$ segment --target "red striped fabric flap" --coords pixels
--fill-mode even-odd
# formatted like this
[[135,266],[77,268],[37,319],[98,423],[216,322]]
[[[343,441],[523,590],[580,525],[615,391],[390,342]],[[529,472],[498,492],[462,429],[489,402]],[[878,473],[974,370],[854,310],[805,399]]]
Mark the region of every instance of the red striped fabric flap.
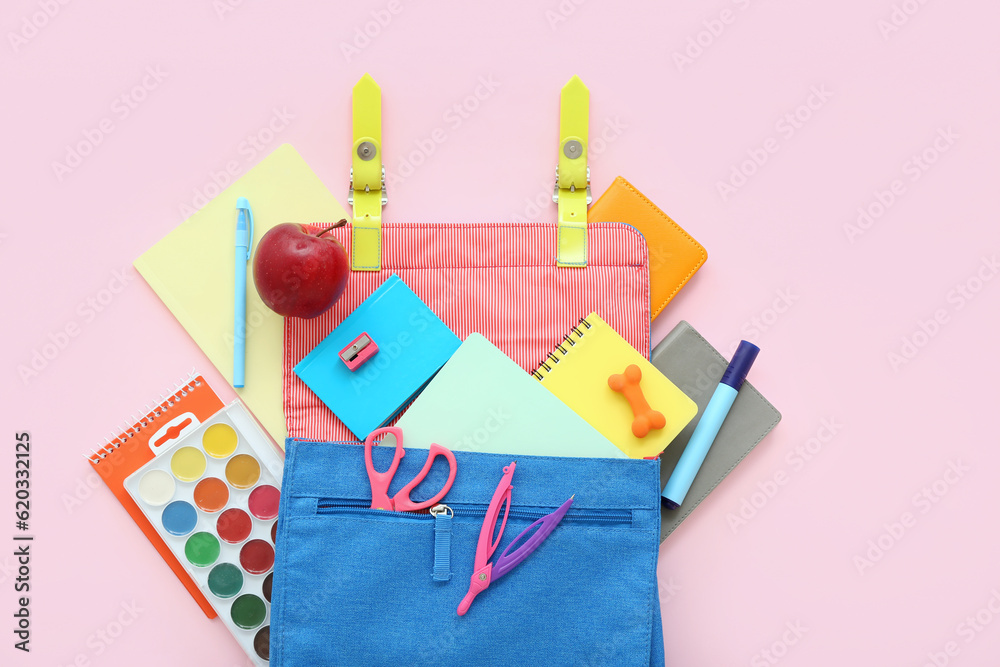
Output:
[[[478,331],[527,371],[533,370],[579,319],[594,311],[646,357],[649,353],[650,302],[647,245],[640,232],[622,223],[591,223],[588,227],[588,265],[584,268],[555,267],[556,224],[505,224],[501,223],[441,224],[383,223],[382,271],[352,273],[345,293],[330,311],[315,319],[286,318],[284,350],[284,408],[289,437],[331,441],[354,440],[354,436],[293,372],[292,368],[389,276],[395,272],[461,339]],[[350,226],[330,232],[350,249]]]

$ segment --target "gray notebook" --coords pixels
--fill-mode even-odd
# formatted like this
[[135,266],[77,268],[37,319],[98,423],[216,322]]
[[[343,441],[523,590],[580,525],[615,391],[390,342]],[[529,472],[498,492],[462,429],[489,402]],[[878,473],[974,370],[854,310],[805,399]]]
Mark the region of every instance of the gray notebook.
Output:
[[[781,415],[749,382],[745,382],[739,393],[681,507],[674,510],[662,509],[661,543],[735,467],[780,420]],[[651,363],[699,405],[697,417],[670,443],[661,456],[661,488],[665,485],[706,406],[714,392],[728,364],[728,360],[685,321],[681,321],[651,353]]]

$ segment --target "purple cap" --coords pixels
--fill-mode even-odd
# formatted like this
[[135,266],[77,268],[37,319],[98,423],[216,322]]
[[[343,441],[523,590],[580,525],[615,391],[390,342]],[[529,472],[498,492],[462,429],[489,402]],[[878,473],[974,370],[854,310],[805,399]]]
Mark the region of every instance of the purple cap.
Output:
[[741,387],[760,350],[757,346],[745,340],[741,340],[737,350],[734,354],[731,361],[723,375],[720,383],[728,385],[738,391]]

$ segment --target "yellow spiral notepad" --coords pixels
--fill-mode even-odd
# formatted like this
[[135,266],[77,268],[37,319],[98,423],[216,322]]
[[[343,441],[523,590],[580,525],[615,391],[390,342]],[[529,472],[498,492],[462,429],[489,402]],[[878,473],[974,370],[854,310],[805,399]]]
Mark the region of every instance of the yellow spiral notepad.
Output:
[[[579,322],[533,374],[541,383],[632,459],[658,456],[696,415],[698,406],[594,312]],[[662,413],[667,421],[662,429],[650,431],[643,439],[632,434],[631,426],[634,416],[629,402],[607,384],[609,376],[622,373],[629,364],[636,364],[642,372],[640,387],[651,408]]]

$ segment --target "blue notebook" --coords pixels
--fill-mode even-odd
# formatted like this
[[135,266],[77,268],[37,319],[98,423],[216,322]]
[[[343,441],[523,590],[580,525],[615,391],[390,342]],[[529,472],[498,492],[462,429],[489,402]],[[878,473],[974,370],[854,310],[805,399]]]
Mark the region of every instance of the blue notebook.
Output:
[[[397,275],[392,275],[367,299],[361,304],[293,369],[296,374],[358,438],[363,440],[371,431],[385,424],[397,415],[457,350],[461,341]],[[353,372],[341,357],[341,351],[365,333],[379,350]]]

